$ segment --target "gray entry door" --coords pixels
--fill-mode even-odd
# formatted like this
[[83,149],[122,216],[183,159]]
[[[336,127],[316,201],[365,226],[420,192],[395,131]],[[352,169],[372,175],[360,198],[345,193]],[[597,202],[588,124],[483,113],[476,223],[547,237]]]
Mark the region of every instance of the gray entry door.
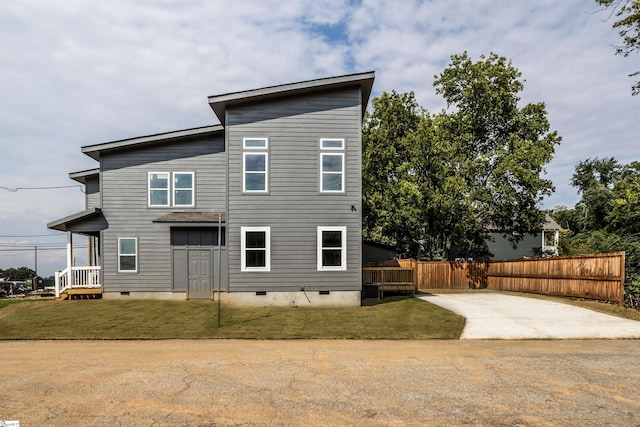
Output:
[[211,251],[207,250],[189,250],[188,253],[189,266],[188,271],[189,276],[188,285],[188,295],[189,299],[211,299],[212,285]]

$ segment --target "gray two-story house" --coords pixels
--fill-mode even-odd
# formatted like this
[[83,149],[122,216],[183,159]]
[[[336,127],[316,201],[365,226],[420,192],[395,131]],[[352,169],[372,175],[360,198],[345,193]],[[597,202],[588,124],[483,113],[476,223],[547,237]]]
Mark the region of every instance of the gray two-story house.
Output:
[[[85,185],[87,210],[47,224],[51,228],[68,233],[67,268],[56,274],[57,294],[62,297],[77,292],[97,292],[104,298],[213,299],[220,293],[222,301],[245,305],[360,305],[361,292],[361,125],[375,75],[368,72],[212,96],[208,103],[221,124],[81,147],[82,151],[100,164],[96,169],[69,174],[71,178]],[[80,235],[89,237],[89,266],[73,266],[73,239]]]

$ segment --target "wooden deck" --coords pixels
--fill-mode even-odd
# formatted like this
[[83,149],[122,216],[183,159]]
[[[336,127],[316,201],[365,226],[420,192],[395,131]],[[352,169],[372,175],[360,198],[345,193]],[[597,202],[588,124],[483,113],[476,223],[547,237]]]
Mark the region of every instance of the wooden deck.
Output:
[[384,298],[384,292],[408,292],[415,293],[417,287],[414,281],[414,271],[412,268],[390,267],[363,267],[362,272],[362,280],[364,285],[369,284],[375,284],[378,288],[378,298]]
[[66,290],[60,294],[60,298],[55,299],[59,301],[64,300],[90,299],[100,299],[102,296],[102,292],[101,288],[93,287],[91,288],[74,288]]

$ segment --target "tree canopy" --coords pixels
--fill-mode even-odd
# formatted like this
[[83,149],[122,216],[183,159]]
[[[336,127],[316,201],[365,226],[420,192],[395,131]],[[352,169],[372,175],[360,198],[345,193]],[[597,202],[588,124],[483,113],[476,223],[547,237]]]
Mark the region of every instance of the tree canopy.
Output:
[[594,158],[579,162],[573,175],[572,184],[582,196],[573,209],[562,207],[556,208],[553,215],[557,222],[565,229],[560,240],[560,255],[567,255],[626,251],[625,288],[627,298],[631,295],[640,295],[640,162],[636,161],[623,165],[613,158]]
[[0,278],[3,278],[17,281],[21,281],[27,279],[33,278],[37,275],[35,271],[27,267],[20,267],[17,268],[0,269]]
[[507,232],[514,244],[526,233],[540,228],[543,218],[537,206],[542,198],[553,191],[552,182],[541,177],[560,139],[556,132],[551,132],[544,103],[536,103],[520,106],[519,94],[524,87],[520,72],[505,58],[493,53],[474,62],[464,53],[451,57],[451,64],[434,80],[435,91],[445,99],[448,107],[440,113],[432,114],[418,104],[413,93],[384,93],[373,101],[373,111],[366,115],[363,127],[363,227],[366,238],[395,246],[414,257],[445,258],[454,252],[464,257],[488,254],[485,239],[493,228]]
[[[618,31],[623,40],[623,44],[616,47],[616,54],[626,57],[635,52],[640,52],[640,0],[596,0],[597,3],[603,6],[613,14],[617,19],[613,25]],[[636,95],[640,93],[640,81],[636,81],[632,88],[632,94]],[[640,75],[640,70],[629,75],[634,76]]]

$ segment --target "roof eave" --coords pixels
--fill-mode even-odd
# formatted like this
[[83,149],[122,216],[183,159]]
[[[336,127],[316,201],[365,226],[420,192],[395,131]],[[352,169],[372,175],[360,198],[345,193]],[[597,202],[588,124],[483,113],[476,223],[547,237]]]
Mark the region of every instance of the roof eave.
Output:
[[96,176],[99,175],[100,169],[98,168],[93,168],[95,169],[91,169],[82,171],[73,172],[69,173],[69,178],[80,183],[85,184],[88,177],[92,176]]
[[60,231],[67,231],[67,225],[70,224],[83,221],[96,216],[103,216],[101,209],[97,208],[93,208],[83,211],[79,212],[57,220],[47,223],[47,228]]
[[86,146],[81,147],[82,152],[95,160],[99,160],[102,153],[106,151],[130,148],[137,146],[146,144],[161,143],[179,139],[218,133],[225,129],[220,125],[209,126],[168,132],[126,139]]

